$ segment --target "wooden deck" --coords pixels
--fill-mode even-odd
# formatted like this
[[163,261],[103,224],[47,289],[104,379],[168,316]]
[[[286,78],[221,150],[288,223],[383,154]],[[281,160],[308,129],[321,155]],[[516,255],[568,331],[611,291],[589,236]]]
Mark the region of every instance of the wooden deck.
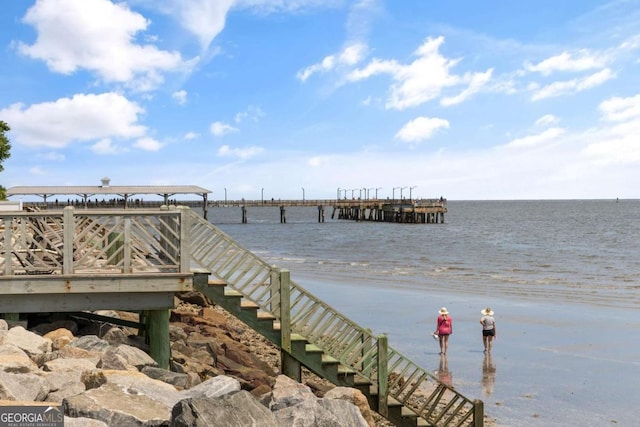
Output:
[[181,248],[180,236],[176,235],[181,219],[180,210],[170,212],[166,210],[126,212],[121,211],[79,210],[69,207],[62,210],[24,212],[20,211],[0,212],[0,284],[1,290],[0,313],[60,312],[103,309],[124,310],[150,310],[173,308],[174,292],[192,290],[192,275],[188,264],[177,256]]

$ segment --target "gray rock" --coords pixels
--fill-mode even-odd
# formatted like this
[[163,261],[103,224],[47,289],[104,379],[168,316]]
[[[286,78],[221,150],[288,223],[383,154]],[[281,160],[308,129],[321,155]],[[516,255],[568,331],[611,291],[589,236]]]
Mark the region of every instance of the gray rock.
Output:
[[104,352],[111,345],[106,341],[101,339],[95,335],[88,335],[84,336],[77,337],[70,342],[67,347],[73,347],[78,348],[92,352]]
[[63,387],[54,391],[50,391],[45,401],[60,403],[67,397],[74,396],[84,392],[86,389],[83,383],[79,382],[69,382],[61,386]]
[[272,390],[262,401],[270,410],[274,411],[296,405],[303,401],[316,399],[316,397],[308,386],[297,382],[290,378],[284,375],[279,375],[277,378]]
[[129,365],[126,359],[122,356],[116,354],[110,349],[105,352],[101,357],[99,362],[96,365],[97,368],[108,370],[124,370],[135,369],[135,367]]
[[0,372],[0,400],[23,401],[44,401],[50,390],[49,386],[46,380],[37,374],[29,373],[23,373],[15,374],[4,372]]
[[278,421],[280,426],[287,427],[342,427],[346,426],[355,427],[369,427],[368,423],[365,421],[357,407],[345,401],[329,399],[308,399],[298,403],[294,406],[287,407],[273,412]]
[[106,384],[98,388],[92,389],[77,395],[64,398],[62,404],[65,414],[71,417],[86,417],[102,421],[110,426],[138,426],[142,427],[169,426],[170,408],[161,402],[145,395],[128,392],[113,384]]
[[57,371],[74,371],[81,372],[85,370],[91,370],[96,368],[96,363],[89,359],[60,358],[58,358],[46,362],[43,366],[43,370],[48,372]]
[[280,426],[272,413],[258,402],[251,394],[243,390],[212,399],[208,398],[183,399],[173,407],[170,427],[244,427],[248,426],[275,427]]
[[174,325],[170,325],[169,328],[170,339],[172,342],[179,341],[184,341],[188,336],[186,332],[180,327]]
[[87,389],[101,388],[105,385],[111,385],[116,387],[126,393],[146,396],[165,405],[169,410],[176,402],[183,398],[175,387],[163,382],[151,378],[137,371],[122,371],[116,370],[110,371],[97,370],[83,372],[82,379]]
[[0,347],[0,371],[16,373],[20,372],[24,373],[37,371],[38,367],[25,351],[12,344],[2,344]]
[[207,380],[190,389],[186,390],[180,392],[180,399],[184,399],[191,398],[195,399],[204,398],[213,398],[236,392],[240,390],[240,384],[238,380],[227,376],[219,376]]
[[30,355],[34,355],[46,353],[51,351],[51,340],[46,339],[35,333],[31,332],[21,326],[17,326],[10,329],[4,339],[4,344],[11,344],[23,350]]
[[187,388],[190,381],[189,375],[182,373],[172,372],[165,369],[150,366],[146,366],[142,368],[141,372],[151,378],[162,381],[171,385],[181,390]]
[[116,346],[113,352],[118,355],[123,357],[127,362],[130,365],[134,366],[139,369],[143,368],[145,366],[157,366],[157,362],[146,353],[138,348],[125,344],[121,344]]
[[338,399],[346,401],[358,407],[364,419],[366,420],[370,427],[375,427],[375,421],[368,401],[365,395],[359,389],[344,387],[335,387],[324,394],[324,399]]

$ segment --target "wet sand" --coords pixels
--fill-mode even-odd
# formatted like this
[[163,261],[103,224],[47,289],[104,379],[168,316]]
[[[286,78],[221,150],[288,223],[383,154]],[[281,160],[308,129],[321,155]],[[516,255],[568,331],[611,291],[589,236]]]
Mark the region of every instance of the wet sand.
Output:
[[[640,311],[631,309],[611,308],[574,302],[563,303],[528,301],[444,292],[324,283],[315,279],[298,280],[303,286],[362,326],[370,327],[375,333],[388,333],[390,345],[423,367],[449,380],[467,397],[483,399],[487,416],[496,420],[496,426],[628,426],[637,424],[637,400],[640,375]],[[454,331],[446,358],[439,355],[438,343],[430,337],[440,306],[446,306],[454,320]],[[481,335],[480,310],[488,305],[494,308],[498,334],[491,356],[484,355]]]

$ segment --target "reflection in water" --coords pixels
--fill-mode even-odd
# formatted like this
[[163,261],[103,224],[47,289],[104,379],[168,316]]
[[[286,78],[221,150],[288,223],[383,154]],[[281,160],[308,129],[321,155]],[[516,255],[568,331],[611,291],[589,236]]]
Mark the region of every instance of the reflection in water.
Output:
[[495,383],[496,368],[494,362],[493,364],[491,353],[485,353],[484,356],[482,371],[482,387],[483,393],[487,396],[492,395]]
[[452,387],[452,375],[448,367],[448,360],[446,354],[441,354],[440,356],[439,367],[436,373],[439,380],[443,383],[451,387]]

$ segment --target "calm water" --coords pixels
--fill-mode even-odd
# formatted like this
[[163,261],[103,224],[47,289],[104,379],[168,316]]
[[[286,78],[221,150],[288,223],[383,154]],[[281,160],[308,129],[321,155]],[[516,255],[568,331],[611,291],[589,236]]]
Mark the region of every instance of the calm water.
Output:
[[[485,411],[502,426],[572,426],[637,425],[640,370],[640,226],[640,200],[603,201],[495,201],[449,202],[445,224],[388,224],[330,220],[331,208],[327,208],[325,224],[317,224],[317,208],[287,208],[287,224],[279,224],[279,208],[248,208],[248,224],[241,224],[240,208],[215,208],[210,211],[211,222],[270,263],[290,270],[293,279],[358,323],[378,333],[388,333],[391,345],[427,369],[450,377],[453,385],[469,397],[485,400]],[[437,343],[430,338],[439,307],[447,306],[455,322],[447,359],[439,357]],[[491,358],[483,355],[479,324],[480,310],[489,304],[496,313],[498,336]]]

